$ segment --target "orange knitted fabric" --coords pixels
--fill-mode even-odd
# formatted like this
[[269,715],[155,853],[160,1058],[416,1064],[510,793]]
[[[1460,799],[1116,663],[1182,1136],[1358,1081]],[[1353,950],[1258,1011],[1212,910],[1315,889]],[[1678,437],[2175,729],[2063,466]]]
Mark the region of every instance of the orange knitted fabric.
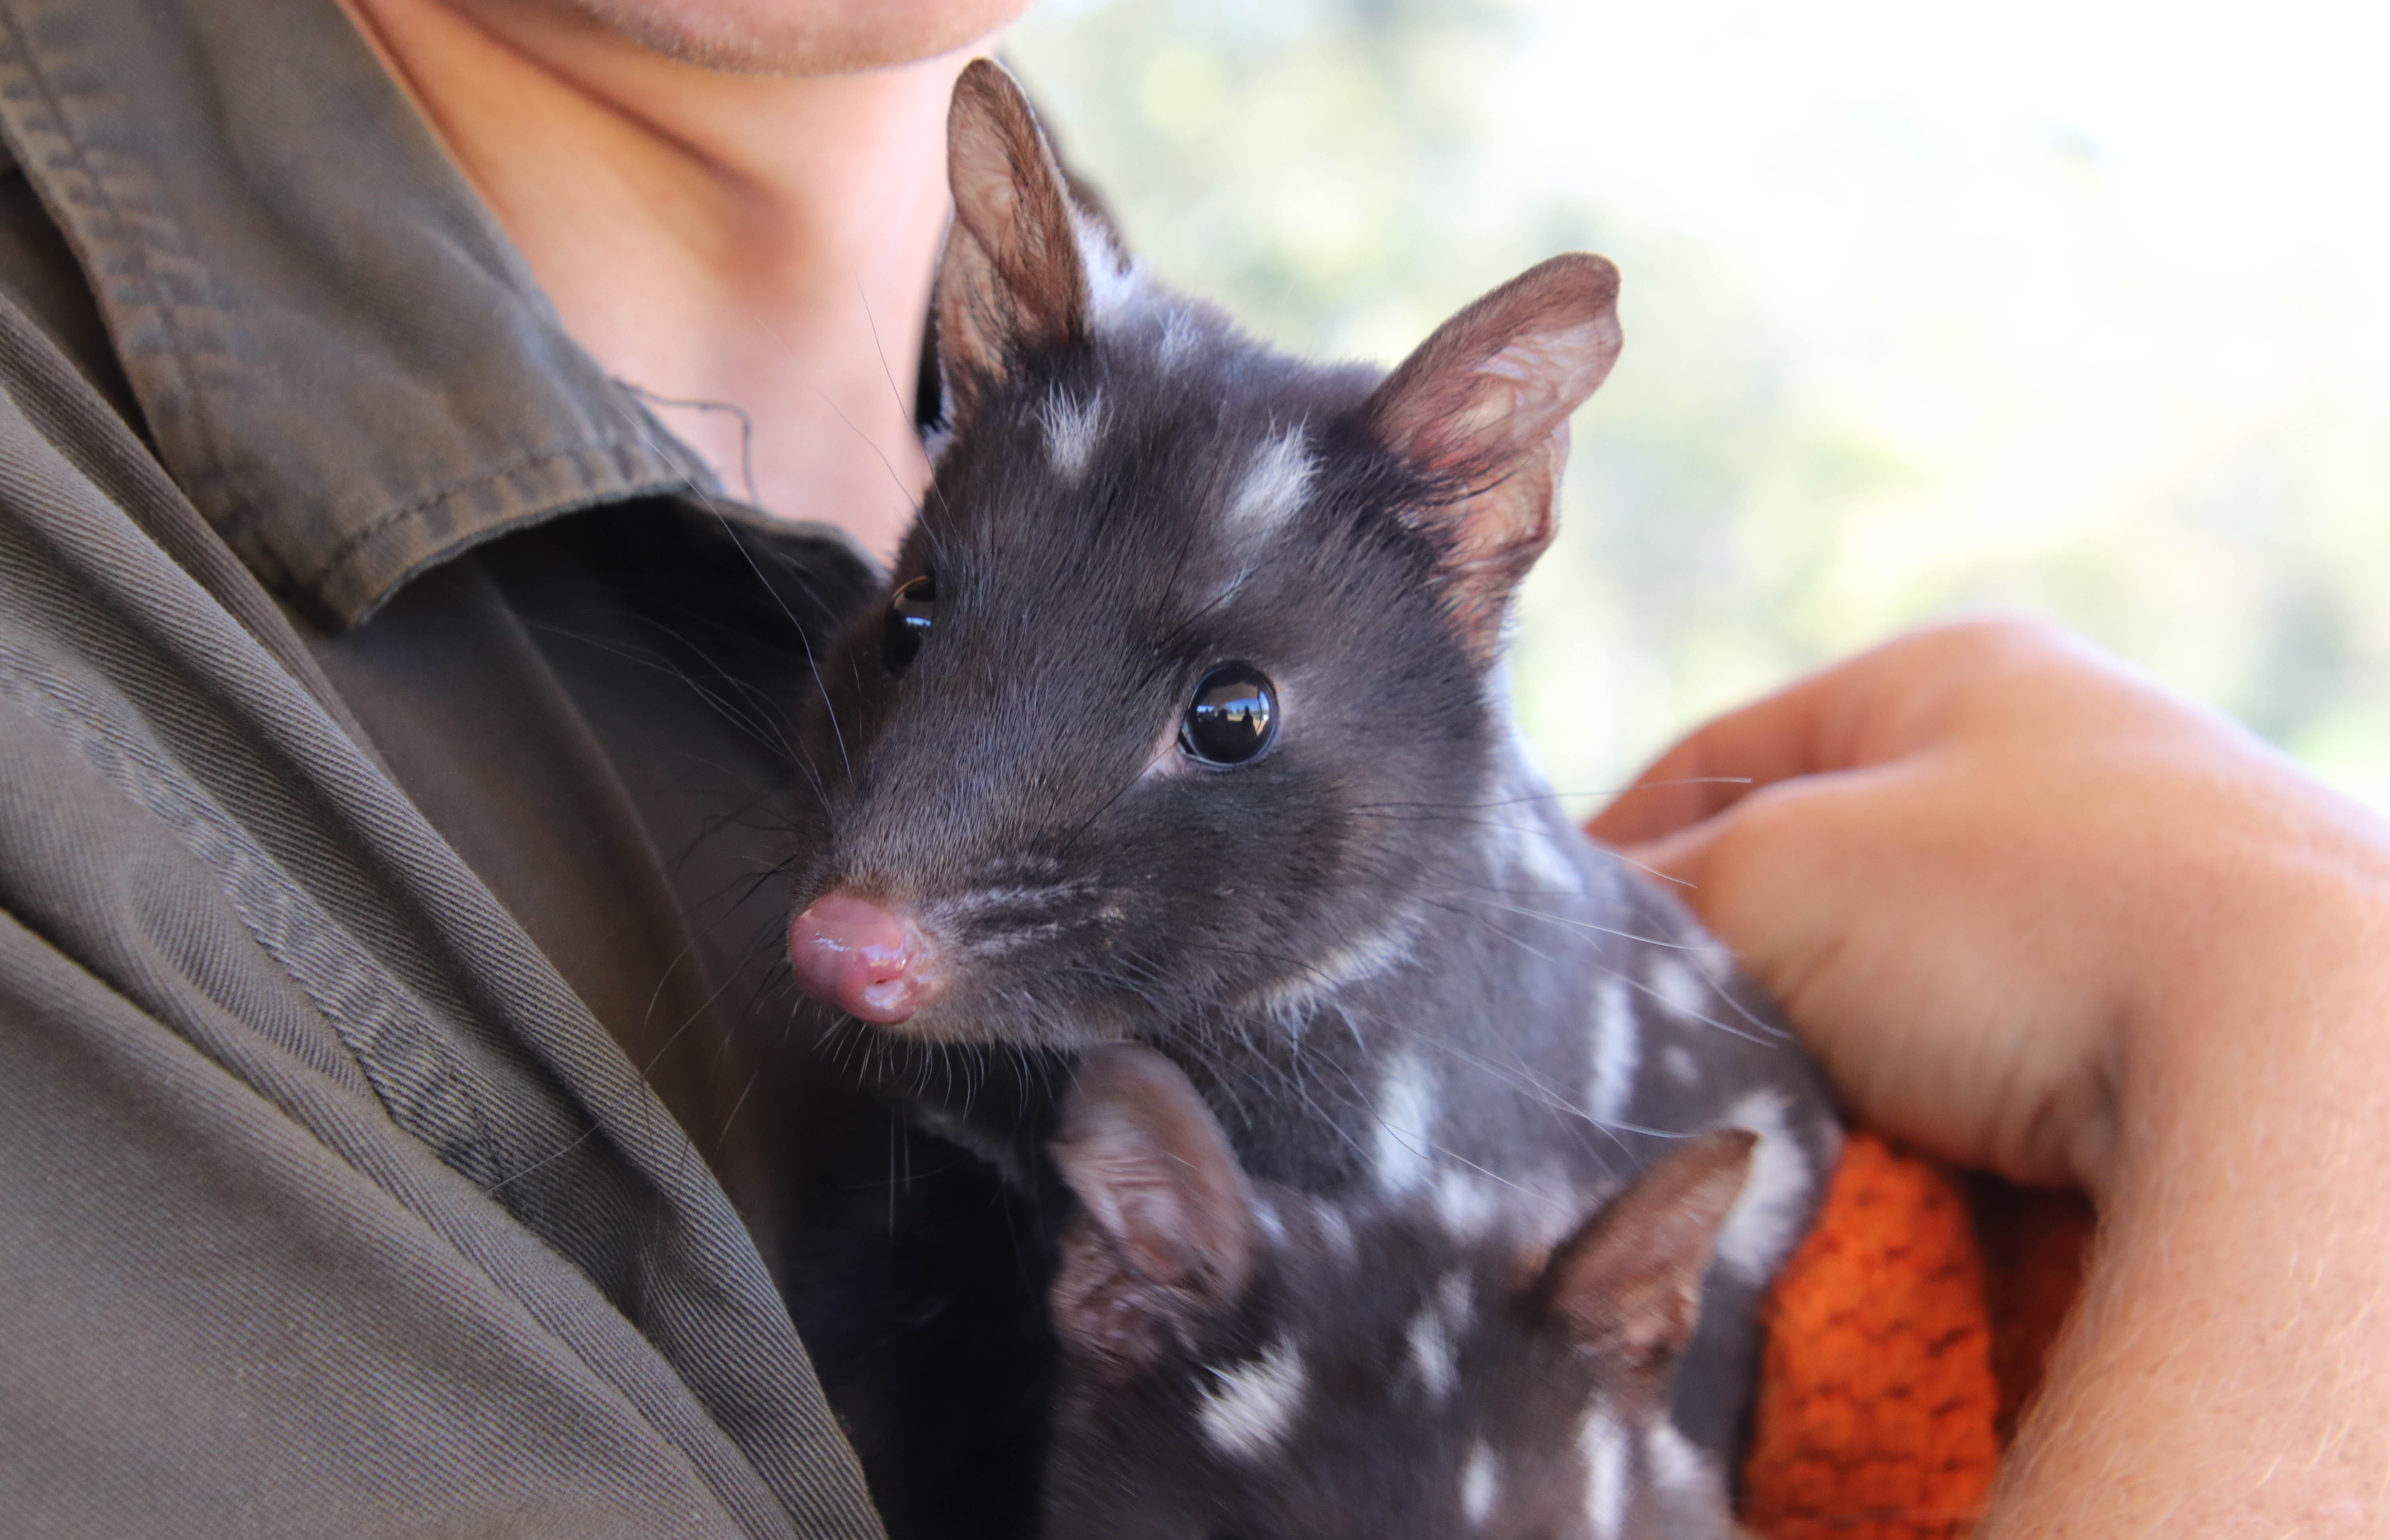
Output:
[[1764,1309],[1767,1337],[1744,1481],[1743,1523],[1768,1540],[1941,1540],[1964,1534],[1983,1507],[2003,1443],[2038,1380],[2040,1363],[2071,1300],[2090,1226],[2079,1199],[2017,1193],[1996,1183],[1961,1184],[1938,1167],[1863,1132],[1851,1135],[1813,1232],[1787,1266]]

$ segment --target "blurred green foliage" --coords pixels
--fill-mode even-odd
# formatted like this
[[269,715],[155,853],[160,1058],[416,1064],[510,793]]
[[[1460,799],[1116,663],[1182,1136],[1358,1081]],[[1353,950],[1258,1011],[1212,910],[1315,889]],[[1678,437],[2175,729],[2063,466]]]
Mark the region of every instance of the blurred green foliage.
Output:
[[1663,103],[1726,58],[1690,51],[1601,58],[1602,10],[1559,0],[1049,0],[1013,32],[1007,52],[1154,270],[1293,351],[1393,362],[1469,297],[1560,249],[1602,250],[1625,270],[1627,352],[1613,380],[1578,418],[1561,540],[1528,585],[1514,666],[1522,714],[1563,789],[1592,800],[1693,721],[1831,656],[1953,607],[2000,602],[2055,615],[2282,744],[2363,797],[2390,802],[2390,345],[2380,268],[2319,241],[2277,241],[2251,258],[2185,252],[2152,232],[2094,140],[2023,110],[1972,136],[1870,97],[1769,98],[1746,124],[1700,122],[1751,160],[1710,202],[1674,198],[1715,162],[1668,160],[1681,123],[1619,122],[1622,68],[1640,101]]

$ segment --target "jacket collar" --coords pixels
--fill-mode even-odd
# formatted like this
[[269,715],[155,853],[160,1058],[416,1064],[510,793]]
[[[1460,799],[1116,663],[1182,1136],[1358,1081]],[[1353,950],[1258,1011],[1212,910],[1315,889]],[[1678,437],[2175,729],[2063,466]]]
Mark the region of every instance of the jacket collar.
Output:
[[712,483],[702,465],[569,338],[526,266],[339,6],[325,0],[0,0],[0,128],[82,262],[164,466],[267,586],[336,627],[357,622],[416,572],[508,529],[595,503]]

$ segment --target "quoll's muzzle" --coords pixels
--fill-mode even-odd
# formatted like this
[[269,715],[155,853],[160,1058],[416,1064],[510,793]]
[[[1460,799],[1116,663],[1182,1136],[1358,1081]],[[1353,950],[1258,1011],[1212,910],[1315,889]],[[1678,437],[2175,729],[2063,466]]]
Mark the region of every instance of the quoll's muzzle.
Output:
[[906,1021],[935,995],[934,955],[920,927],[908,912],[890,909],[844,892],[832,892],[795,916],[790,926],[790,955],[795,980],[805,994],[863,1020],[886,1025]]

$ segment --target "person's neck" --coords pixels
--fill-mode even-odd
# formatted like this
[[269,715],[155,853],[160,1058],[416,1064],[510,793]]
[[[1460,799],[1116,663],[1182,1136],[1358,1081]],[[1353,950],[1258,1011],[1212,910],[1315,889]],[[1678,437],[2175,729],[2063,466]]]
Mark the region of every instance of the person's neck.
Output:
[[[927,293],[947,211],[943,128],[952,82],[972,49],[880,71],[811,79],[726,74],[673,61],[578,20],[563,6],[466,6],[445,0],[349,0],[356,16],[527,262],[575,339],[710,461],[730,491],[777,515],[838,523],[883,558],[891,553],[928,478],[910,418]],[[666,404],[672,401],[718,403],[736,411]]]

